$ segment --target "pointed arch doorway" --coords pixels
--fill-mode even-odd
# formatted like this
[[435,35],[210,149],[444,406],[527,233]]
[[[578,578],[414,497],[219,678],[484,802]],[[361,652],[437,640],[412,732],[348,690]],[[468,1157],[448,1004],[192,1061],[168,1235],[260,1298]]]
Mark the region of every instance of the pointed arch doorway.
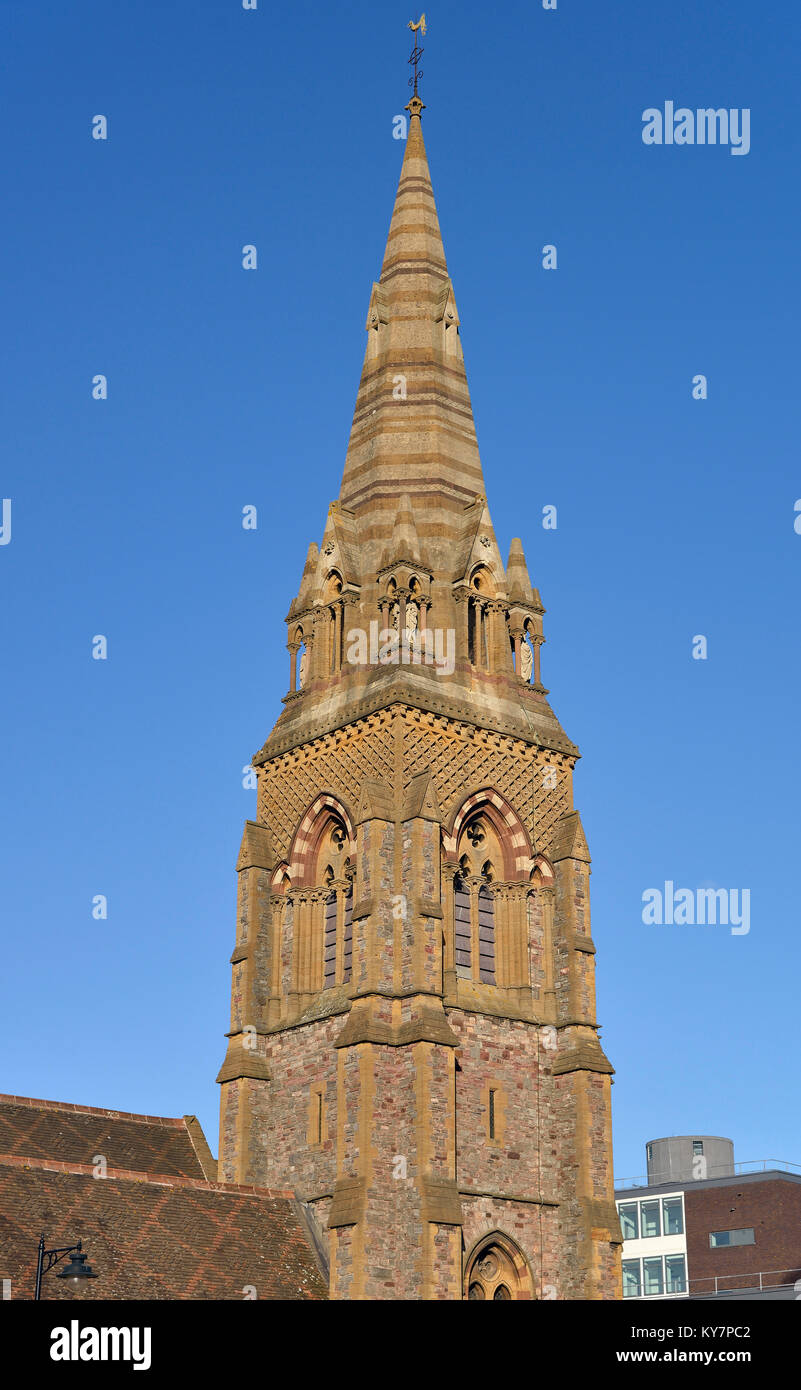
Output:
[[470,1301],[500,1301],[529,1300],[533,1298],[531,1278],[527,1262],[517,1246],[510,1238],[497,1231],[482,1238],[474,1248],[465,1265],[464,1298]]

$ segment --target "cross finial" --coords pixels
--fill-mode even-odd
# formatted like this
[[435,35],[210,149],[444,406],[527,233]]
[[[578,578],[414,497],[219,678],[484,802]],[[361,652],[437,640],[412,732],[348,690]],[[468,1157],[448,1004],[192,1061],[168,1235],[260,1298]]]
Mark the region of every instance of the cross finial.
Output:
[[412,115],[419,115],[424,106],[418,94],[418,81],[423,75],[422,70],[418,70],[418,65],[424,51],[419,42],[419,37],[426,34],[425,12],[417,21],[409,21],[408,26],[414,33],[415,37],[414,48],[408,62],[413,65],[414,69],[413,77],[409,78],[409,85],[413,87],[413,96],[406,109],[409,109]]

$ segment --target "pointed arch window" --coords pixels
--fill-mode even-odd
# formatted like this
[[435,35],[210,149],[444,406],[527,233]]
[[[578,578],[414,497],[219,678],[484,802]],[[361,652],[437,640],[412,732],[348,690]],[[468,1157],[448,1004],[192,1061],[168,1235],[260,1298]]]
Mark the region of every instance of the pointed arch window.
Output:
[[351,974],[352,946],[353,869],[350,854],[350,835],[344,820],[328,807],[313,841],[313,859],[309,876],[316,887],[309,904],[312,915],[308,921],[308,928],[313,939],[301,949],[301,958],[306,988],[311,991],[330,989],[348,982]]

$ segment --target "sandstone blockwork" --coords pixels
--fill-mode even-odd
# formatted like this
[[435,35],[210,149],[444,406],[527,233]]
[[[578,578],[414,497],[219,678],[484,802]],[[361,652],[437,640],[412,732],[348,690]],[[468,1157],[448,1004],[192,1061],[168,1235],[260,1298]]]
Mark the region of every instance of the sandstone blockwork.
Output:
[[418,112],[414,107],[384,264],[370,301],[367,348],[340,497],[331,506],[321,545],[312,544],[288,619],[287,691],[282,715],[253,761],[258,775],[257,821],[246,823],[238,863],[239,892],[228,1049],[221,1070],[220,1181],[292,1190],[303,1204],[326,1256],[333,1299],[614,1299],[620,1297],[620,1232],[613,1197],[610,1103],[611,1067],[599,1043],[589,902],[590,855],[572,795],[577,752],[548,704],[540,670],[544,610],[517,540],[504,566],[490,521],[467,387],[453,287],[448,277]]

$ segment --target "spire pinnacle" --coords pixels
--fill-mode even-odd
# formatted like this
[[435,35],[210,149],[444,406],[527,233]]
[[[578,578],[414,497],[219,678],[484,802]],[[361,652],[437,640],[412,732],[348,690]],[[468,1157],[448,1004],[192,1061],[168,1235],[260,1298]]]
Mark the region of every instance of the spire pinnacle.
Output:
[[521,540],[515,537],[511,542],[506,572],[509,597],[530,605],[533,601],[533,592]]

